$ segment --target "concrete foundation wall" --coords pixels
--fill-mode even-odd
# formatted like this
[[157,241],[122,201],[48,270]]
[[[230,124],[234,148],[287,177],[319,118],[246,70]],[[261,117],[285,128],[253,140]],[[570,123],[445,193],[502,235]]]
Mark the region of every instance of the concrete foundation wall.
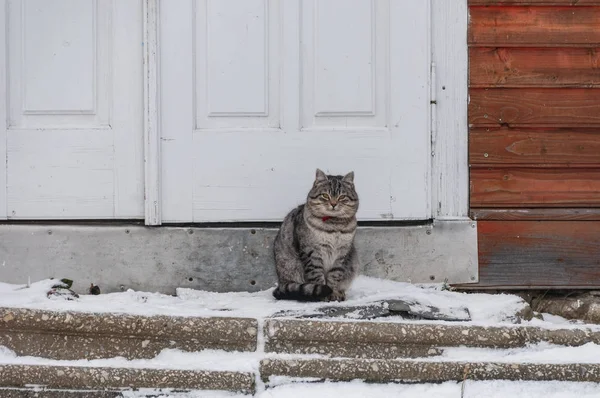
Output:
[[[276,280],[272,255],[272,243],[277,230],[269,228],[190,228],[168,227],[56,225],[7,225],[0,225],[0,281],[19,284],[51,277],[73,279],[75,291],[85,292],[91,283],[99,285],[103,293],[130,289],[174,293],[177,286],[213,291],[256,291],[274,287]],[[363,275],[402,281],[427,282],[471,283],[477,281],[477,223],[466,221],[444,221],[428,225],[400,227],[360,227],[356,239]]]

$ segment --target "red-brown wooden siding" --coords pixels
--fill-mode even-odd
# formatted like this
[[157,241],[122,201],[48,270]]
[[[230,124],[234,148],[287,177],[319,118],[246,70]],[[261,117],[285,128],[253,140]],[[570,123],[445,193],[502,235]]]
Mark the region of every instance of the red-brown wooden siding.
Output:
[[471,216],[478,220],[480,280],[473,288],[557,288],[600,287],[600,0],[469,0],[469,127],[470,197]]

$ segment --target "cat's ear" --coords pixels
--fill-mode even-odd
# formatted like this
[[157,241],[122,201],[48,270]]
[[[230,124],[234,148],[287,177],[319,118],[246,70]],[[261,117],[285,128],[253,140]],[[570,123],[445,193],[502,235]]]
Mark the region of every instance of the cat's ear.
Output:
[[327,177],[325,173],[321,170],[317,168],[316,173],[315,183],[316,182],[322,182],[327,180]]
[[343,181],[346,182],[348,182],[352,184],[354,183],[354,173],[355,172],[351,171],[343,177]]

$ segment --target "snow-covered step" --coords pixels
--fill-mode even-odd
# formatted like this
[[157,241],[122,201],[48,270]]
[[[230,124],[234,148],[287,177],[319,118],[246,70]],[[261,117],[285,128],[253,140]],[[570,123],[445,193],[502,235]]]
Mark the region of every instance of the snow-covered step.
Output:
[[119,356],[127,358],[152,358],[166,348],[188,351],[199,351],[205,349],[220,349],[228,351],[254,351],[256,347],[258,325],[256,319],[242,318],[166,316],[162,315],[149,316],[107,313],[59,312],[32,309],[0,308],[0,346],[5,346],[21,355],[37,356],[56,359],[84,359],[107,358]]
[[394,359],[400,357],[414,358],[439,355],[445,347],[454,347],[458,346],[502,348],[519,347],[534,343],[545,342],[558,345],[579,346],[588,343],[600,343],[600,330],[582,329],[549,329],[527,326],[479,326],[455,324],[447,324],[364,322],[317,321],[292,319],[270,319],[265,321],[265,352],[300,354],[319,354],[338,357],[382,359]]
[[243,372],[199,370],[146,368],[134,368],[75,366],[30,365],[0,364],[0,387],[13,389],[12,394],[16,394],[15,389],[25,389],[34,386],[59,390],[70,390],[82,393],[84,397],[86,391],[119,391],[125,389],[138,389],[142,388],[188,390],[222,390],[249,393],[254,392],[255,374]]
[[424,383],[432,383],[448,381],[479,380],[513,380],[546,381],[555,380],[579,382],[600,382],[600,363],[530,363],[450,361],[385,360],[363,359],[279,359],[269,358],[261,361],[260,368],[261,378],[266,382],[273,377],[306,378],[324,380],[341,381],[362,380],[367,382],[384,383],[400,381]]

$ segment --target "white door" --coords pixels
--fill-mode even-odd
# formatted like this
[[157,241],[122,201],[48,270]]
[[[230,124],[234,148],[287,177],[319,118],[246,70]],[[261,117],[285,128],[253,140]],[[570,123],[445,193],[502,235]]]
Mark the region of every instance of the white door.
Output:
[[305,199],[317,167],[334,174],[341,174],[353,170],[361,202],[359,218],[363,220],[426,219],[431,217],[430,181],[429,74],[429,1],[381,0],[180,0],[160,2],[160,90],[162,157],[162,222],[280,221],[291,208]]
[[6,123],[0,123],[0,156],[7,159],[1,168],[0,186],[6,181],[6,191],[0,195],[0,216],[15,219],[139,218],[144,216],[143,153],[143,95],[142,0],[0,0],[0,79],[6,78],[7,85],[0,84],[0,120],[6,119]]

